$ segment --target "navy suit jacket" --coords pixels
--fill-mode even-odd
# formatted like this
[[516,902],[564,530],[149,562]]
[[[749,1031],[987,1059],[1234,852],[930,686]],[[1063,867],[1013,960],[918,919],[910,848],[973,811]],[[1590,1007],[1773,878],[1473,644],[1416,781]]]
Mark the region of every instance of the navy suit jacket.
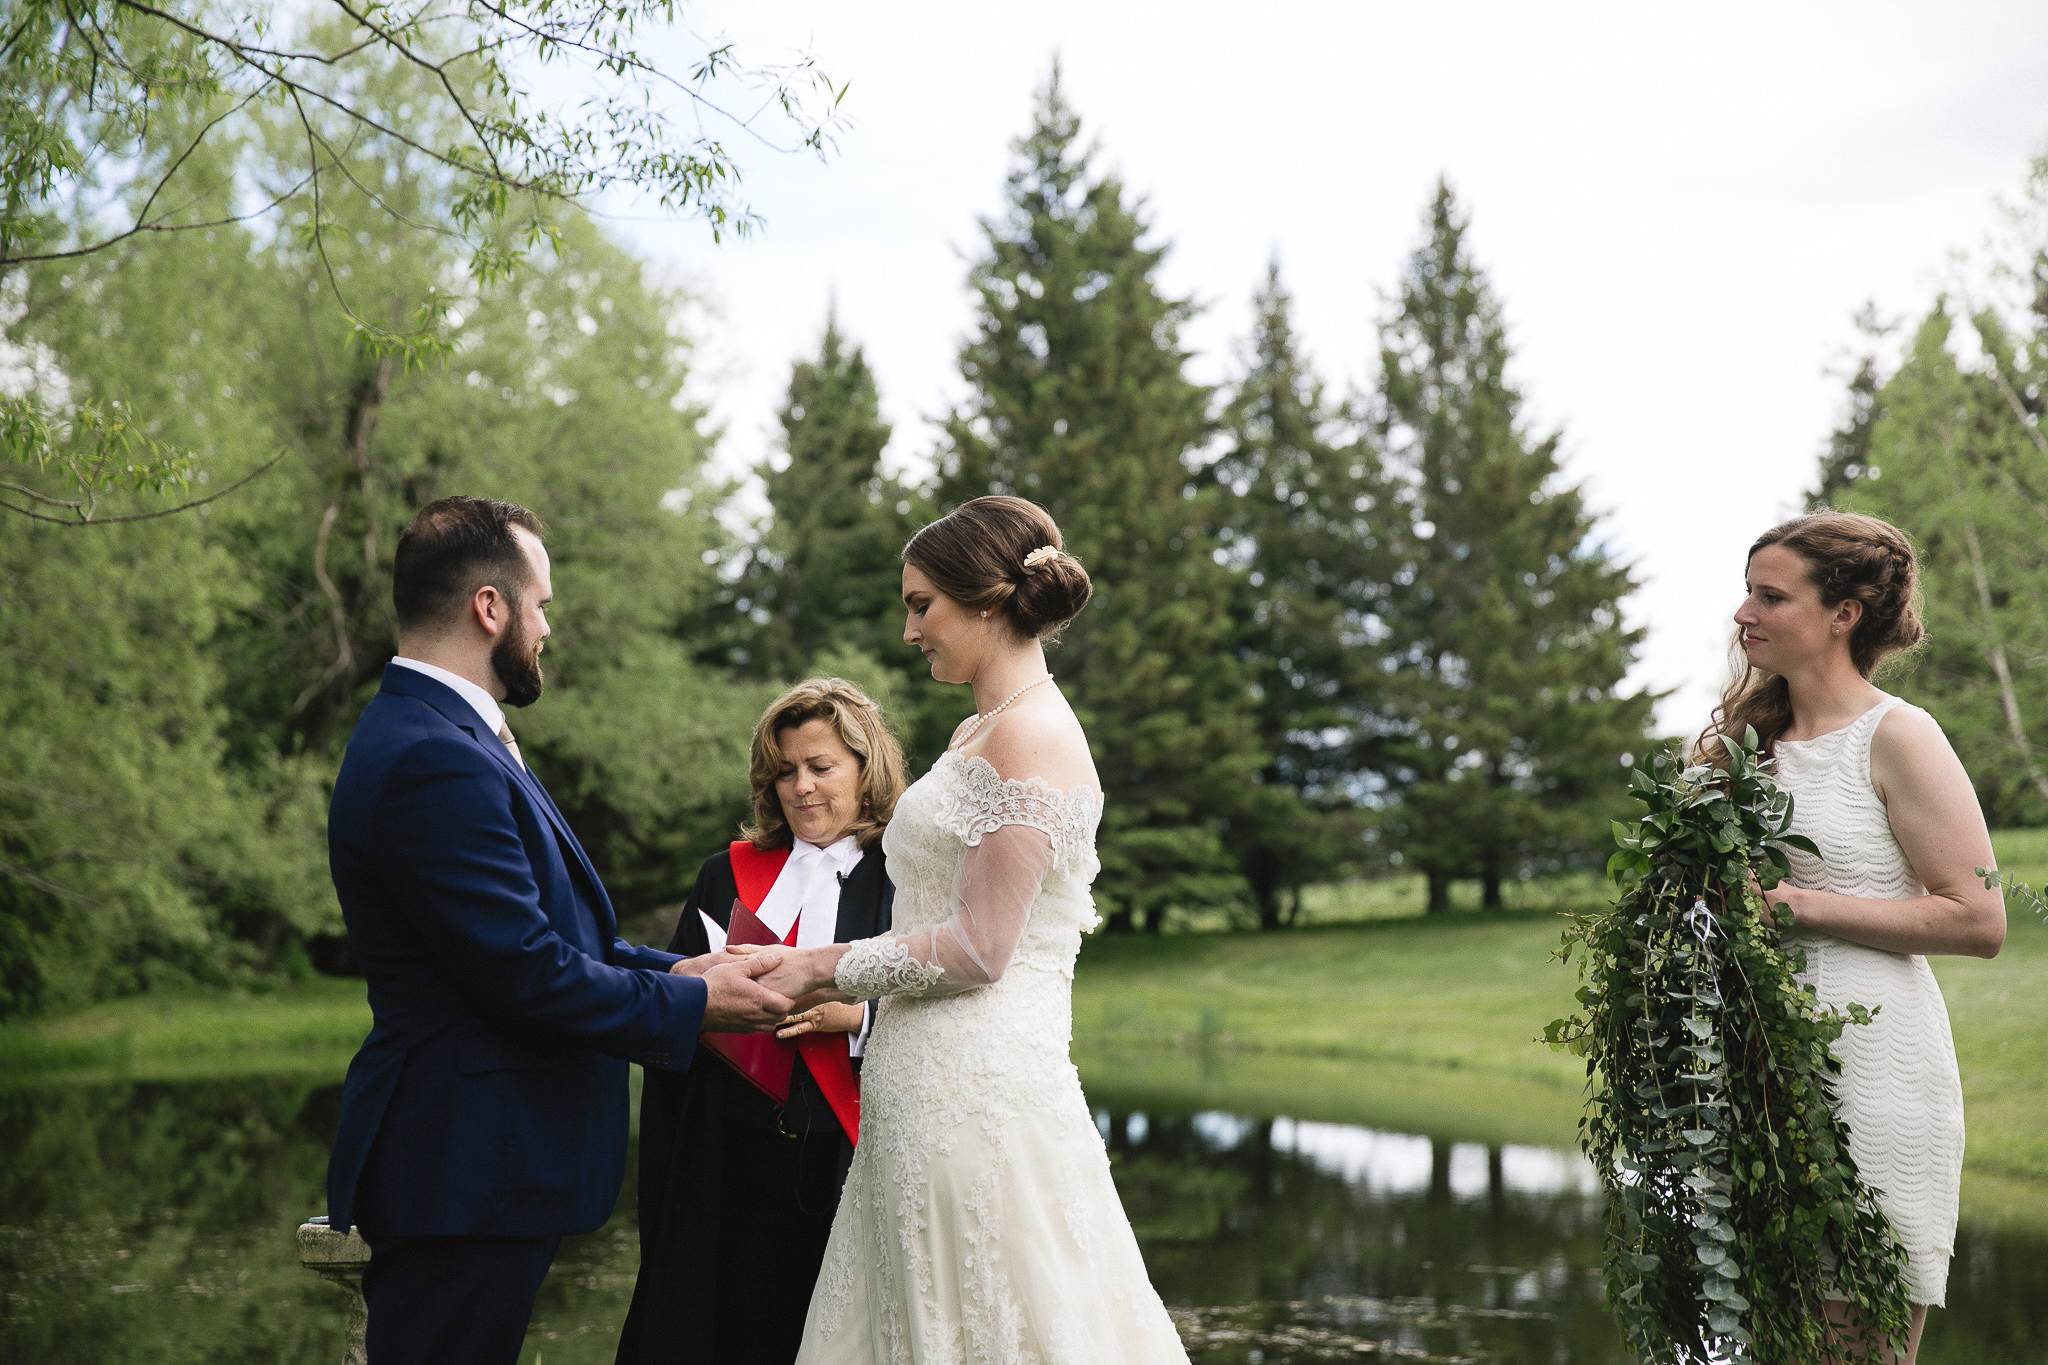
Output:
[[613,1210],[623,1176],[628,1122],[627,1062],[680,1071],[690,1063],[705,1005],[704,983],[666,972],[677,956],[617,941],[614,911],[587,856],[545,791],[455,690],[417,671],[389,664],[379,691],[354,729],[335,787],[329,817],[330,867],[356,957],[365,974],[375,1025],[349,1067],[327,1180],[330,1222],[378,1236],[549,1236],[597,1229]]

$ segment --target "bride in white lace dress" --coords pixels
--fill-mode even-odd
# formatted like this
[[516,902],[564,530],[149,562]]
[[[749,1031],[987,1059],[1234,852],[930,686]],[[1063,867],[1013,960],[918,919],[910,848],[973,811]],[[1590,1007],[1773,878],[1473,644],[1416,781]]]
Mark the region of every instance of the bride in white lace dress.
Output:
[[[1187,1356],[1143,1264],[1070,1057],[1072,975],[1082,933],[1097,921],[1089,889],[1098,868],[1093,838],[1103,805],[1085,734],[1049,675],[1041,642],[1086,605],[1090,583],[1043,509],[1018,498],[980,498],[923,529],[904,551],[905,640],[925,653],[937,680],[972,684],[978,713],[961,724],[947,753],[901,797],[884,843],[896,889],[891,935],[793,953],[764,981],[794,998],[882,1001],[863,1065],[861,1132],[807,1320],[797,1365],[1185,1365]],[[805,1011],[784,1032],[789,1037],[807,1027]]]

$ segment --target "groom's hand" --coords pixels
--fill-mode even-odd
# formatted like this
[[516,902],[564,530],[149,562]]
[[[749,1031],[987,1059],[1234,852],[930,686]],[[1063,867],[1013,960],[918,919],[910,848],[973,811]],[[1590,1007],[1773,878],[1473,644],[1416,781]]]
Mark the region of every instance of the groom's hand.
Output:
[[728,963],[742,960],[741,955],[727,952],[710,952],[696,957],[685,958],[673,964],[668,970],[672,974],[701,977],[710,969]]
[[781,966],[781,954],[767,951],[710,967],[701,974],[708,990],[701,1032],[742,1033],[770,1031],[792,1011],[792,1000],[755,980]]

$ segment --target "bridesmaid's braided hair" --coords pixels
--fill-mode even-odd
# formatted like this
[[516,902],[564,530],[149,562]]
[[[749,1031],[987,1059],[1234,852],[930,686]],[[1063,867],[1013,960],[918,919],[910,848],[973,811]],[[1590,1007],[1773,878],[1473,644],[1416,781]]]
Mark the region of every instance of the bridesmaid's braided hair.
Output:
[[[1750,546],[1749,557],[1768,546],[1779,545],[1800,557],[1824,607],[1832,607],[1852,598],[1862,604],[1863,615],[1851,629],[1849,641],[1852,662],[1864,678],[1872,678],[1884,664],[1915,649],[1924,638],[1917,561],[1911,544],[1900,529],[1876,517],[1823,509],[1782,523],[1764,533]],[[1693,761],[1725,766],[1726,753],[1710,740],[1721,735],[1738,736],[1753,725],[1767,755],[1792,721],[1789,688],[1782,677],[1748,665],[1741,651],[1741,627],[1737,627],[1732,654],[1734,674],[1711,721],[1695,742]]]

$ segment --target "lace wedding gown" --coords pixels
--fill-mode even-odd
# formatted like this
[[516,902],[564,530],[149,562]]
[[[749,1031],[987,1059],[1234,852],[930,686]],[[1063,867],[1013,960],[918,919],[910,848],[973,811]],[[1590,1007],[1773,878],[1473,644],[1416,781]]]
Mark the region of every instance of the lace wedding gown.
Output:
[[840,991],[882,1001],[863,1067],[861,1133],[809,1311],[797,1365],[1186,1365],[1187,1356],[1143,1264],[1070,1057],[1072,975],[1082,933],[1096,921],[1089,887],[1099,867],[1093,845],[1101,798],[1087,787],[1060,793],[1041,780],[1004,780],[985,760],[948,753],[901,797],[883,842],[896,892],[893,933],[853,943],[836,972]]
[[[1962,1096],[1946,1004],[1925,957],[1879,950],[1803,929],[1786,935],[1785,943],[1805,949],[1808,964],[1801,977],[1825,1007],[1855,1003],[1880,1010],[1868,1025],[1848,1027],[1833,1048],[1844,1066],[1837,1088],[1837,1110],[1850,1129],[1849,1147],[1863,1180],[1879,1191],[1879,1204],[1907,1252],[1906,1287],[1912,1302],[1942,1307],[1956,1226],[1964,1136]],[[1870,777],[1870,745],[1882,716],[1905,703],[1890,695],[1847,726],[1810,740],[1775,742],[1777,781],[1794,796],[1793,831],[1813,839],[1821,856],[1789,850],[1793,884],[1868,899],[1902,899],[1926,894],[1892,831]]]

